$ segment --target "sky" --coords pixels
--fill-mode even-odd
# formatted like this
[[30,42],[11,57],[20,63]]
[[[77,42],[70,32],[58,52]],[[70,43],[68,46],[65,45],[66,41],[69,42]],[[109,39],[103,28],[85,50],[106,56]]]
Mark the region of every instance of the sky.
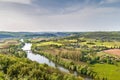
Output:
[[92,31],[120,31],[120,0],[0,0],[0,31],[18,31],[37,32],[57,32],[68,31],[73,32]]

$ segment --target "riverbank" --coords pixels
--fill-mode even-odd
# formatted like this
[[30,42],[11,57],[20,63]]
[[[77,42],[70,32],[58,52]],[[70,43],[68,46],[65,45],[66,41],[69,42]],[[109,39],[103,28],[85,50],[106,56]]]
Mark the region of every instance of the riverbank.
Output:
[[74,73],[72,74],[76,73],[74,74],[78,76],[83,76],[85,80],[93,80],[89,77],[95,78],[98,78],[96,73],[94,72],[86,65],[77,64],[70,60],[65,61],[67,60],[61,58],[57,56],[54,56],[48,53],[36,50],[34,45],[33,47],[32,45],[32,49],[33,53],[39,54],[44,56],[50,60],[64,67],[72,72]]
[[[71,74],[70,71],[59,65],[54,62],[50,61],[50,60],[43,56],[38,54],[33,54],[35,53],[31,51],[31,46],[33,45],[29,43],[25,43],[25,45],[22,49],[27,52],[27,58],[33,61],[35,61],[41,64],[42,63],[43,64],[47,64],[47,65],[55,68],[59,70],[68,74]],[[83,79],[79,76],[75,76],[77,77],[81,79]]]

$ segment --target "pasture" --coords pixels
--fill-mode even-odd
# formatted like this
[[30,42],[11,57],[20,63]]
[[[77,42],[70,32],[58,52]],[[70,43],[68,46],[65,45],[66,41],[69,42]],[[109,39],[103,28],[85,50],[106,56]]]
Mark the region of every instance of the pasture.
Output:
[[62,46],[63,44],[51,41],[47,42],[44,42],[36,45],[39,46],[46,46],[53,45]]
[[98,76],[100,76],[100,78],[105,78],[103,79],[107,78],[107,80],[119,80],[120,78],[120,63],[118,63],[117,67],[116,65],[106,64],[95,64],[91,66],[93,70],[93,71],[97,72]]

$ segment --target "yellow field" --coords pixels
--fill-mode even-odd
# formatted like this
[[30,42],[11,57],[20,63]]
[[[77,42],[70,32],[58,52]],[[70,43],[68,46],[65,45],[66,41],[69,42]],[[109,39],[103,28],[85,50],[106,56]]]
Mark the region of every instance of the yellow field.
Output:
[[62,46],[63,44],[55,42],[49,41],[51,42],[46,42],[38,44],[37,45],[37,46],[41,46],[52,45]]

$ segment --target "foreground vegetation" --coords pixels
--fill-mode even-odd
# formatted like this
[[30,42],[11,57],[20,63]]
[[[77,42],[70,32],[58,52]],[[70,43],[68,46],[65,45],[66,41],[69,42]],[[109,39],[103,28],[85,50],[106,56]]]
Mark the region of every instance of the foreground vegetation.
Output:
[[69,74],[63,73],[58,70],[48,66],[49,65],[43,64],[39,64],[37,63],[24,58],[18,58],[14,56],[12,56],[4,55],[0,54],[0,80],[83,80],[80,78],[74,77],[73,75]]

